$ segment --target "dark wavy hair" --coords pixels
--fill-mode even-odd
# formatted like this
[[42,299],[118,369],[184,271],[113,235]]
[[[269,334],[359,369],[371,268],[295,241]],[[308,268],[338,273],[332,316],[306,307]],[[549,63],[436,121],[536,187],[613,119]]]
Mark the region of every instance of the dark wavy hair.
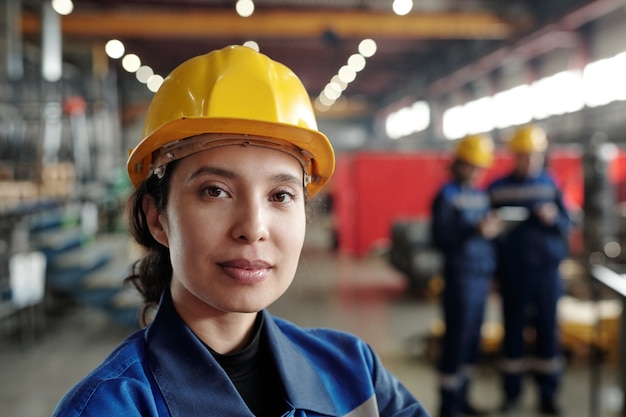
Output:
[[143,201],[145,196],[152,196],[159,212],[165,211],[168,201],[171,175],[179,161],[175,161],[168,164],[165,174],[162,178],[152,175],[138,186],[128,199],[127,212],[130,232],[134,239],[143,249],[143,255],[132,266],[130,275],[125,281],[132,284],[143,297],[144,303],[140,316],[141,325],[147,324],[149,314],[155,310],[159,303],[162,293],[170,284],[172,276],[172,268],[169,249],[154,239],[149,229],[146,214],[143,209]]

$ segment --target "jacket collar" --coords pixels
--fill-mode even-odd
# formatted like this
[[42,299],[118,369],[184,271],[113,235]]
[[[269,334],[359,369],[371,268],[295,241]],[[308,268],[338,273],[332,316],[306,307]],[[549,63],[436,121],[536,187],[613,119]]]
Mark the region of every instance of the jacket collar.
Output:
[[[165,290],[156,317],[146,332],[147,354],[149,366],[160,389],[170,412],[173,417],[183,416],[206,415],[209,409],[211,414],[226,417],[254,417],[226,374],[202,342],[183,321],[174,308],[169,291]],[[289,404],[296,409],[305,409],[325,415],[336,415],[335,408],[319,375],[309,360],[294,345],[280,329],[268,311],[264,310],[264,332],[272,353],[276,360]]]
[[285,334],[268,311],[264,310],[264,329],[271,351],[276,360],[279,372],[284,385],[288,401],[294,408],[314,411],[323,415],[336,416],[338,413],[322,380],[319,373],[308,358]]

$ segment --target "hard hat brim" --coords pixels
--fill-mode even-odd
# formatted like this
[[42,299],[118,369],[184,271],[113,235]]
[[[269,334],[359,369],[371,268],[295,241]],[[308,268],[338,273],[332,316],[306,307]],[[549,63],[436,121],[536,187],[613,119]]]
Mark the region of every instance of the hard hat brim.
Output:
[[312,162],[310,175],[312,180],[307,189],[310,197],[314,196],[328,181],[334,172],[335,162],[334,152],[328,138],[320,132],[313,130],[292,125],[246,119],[191,117],[187,117],[172,121],[162,126],[147,136],[137,145],[128,158],[127,167],[128,174],[132,184],[136,187],[151,175],[153,152],[172,142],[207,133],[213,133],[262,136],[271,141],[273,137],[279,144],[281,140],[290,143],[310,154]]

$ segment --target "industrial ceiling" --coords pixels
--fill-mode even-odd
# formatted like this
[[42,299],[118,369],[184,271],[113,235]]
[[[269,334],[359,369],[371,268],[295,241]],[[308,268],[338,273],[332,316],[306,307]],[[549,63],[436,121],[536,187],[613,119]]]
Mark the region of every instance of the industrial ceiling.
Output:
[[[255,0],[255,10],[253,16],[241,17],[236,14],[234,0],[75,0],[73,13],[61,18],[65,59],[80,66],[110,39],[116,38],[124,42],[127,52],[135,53],[158,73],[165,75],[185,59],[231,44],[240,44],[250,40],[256,41],[262,52],[292,68],[300,77],[312,96],[317,95],[352,54],[356,53],[361,39],[370,38],[377,42],[377,52],[344,92],[344,96],[365,113],[375,111],[400,97],[410,89],[412,94],[426,94],[428,87],[462,67],[500,49],[510,46],[533,33],[558,22],[565,16],[601,14],[625,5],[623,0],[513,0],[509,1],[467,0],[416,0],[410,13],[400,17],[392,12],[392,0]],[[26,39],[36,41],[40,35],[41,15],[36,1],[24,0],[25,8],[22,17],[22,31]]]

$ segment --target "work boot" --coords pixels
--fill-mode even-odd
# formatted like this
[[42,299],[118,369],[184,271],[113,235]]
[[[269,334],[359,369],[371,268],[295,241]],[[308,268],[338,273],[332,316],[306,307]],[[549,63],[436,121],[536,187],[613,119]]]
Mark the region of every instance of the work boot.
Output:
[[559,416],[561,415],[561,411],[553,399],[545,399],[541,401],[539,409],[540,413],[545,415],[554,416]]
[[502,414],[507,415],[516,411],[519,407],[519,403],[517,399],[505,399],[505,400],[500,407],[499,410]]
[[461,414],[465,416],[485,416],[490,415],[488,411],[476,408],[470,404],[469,403],[465,403],[462,408],[461,410]]

